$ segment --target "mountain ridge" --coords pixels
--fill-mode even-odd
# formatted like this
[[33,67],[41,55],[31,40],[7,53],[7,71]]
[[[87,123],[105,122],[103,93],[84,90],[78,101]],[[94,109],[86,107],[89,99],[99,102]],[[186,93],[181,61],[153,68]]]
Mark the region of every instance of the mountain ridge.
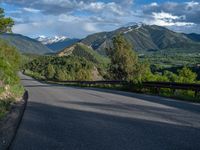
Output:
[[103,55],[106,55],[106,51],[105,53],[106,48],[111,47],[112,45],[112,38],[118,34],[123,34],[125,38],[129,41],[137,52],[142,52],[140,53],[146,52],[157,51],[165,49],[175,49],[189,52],[189,50],[192,46],[192,51],[199,51],[200,49],[200,43],[196,41],[193,40],[184,34],[175,32],[167,28],[155,25],[137,24],[134,25],[125,27],[122,27],[113,31],[107,32],[103,32],[92,34],[81,40],[81,42],[89,46],[90,46],[96,51]]
[[65,36],[60,36],[48,37],[44,36],[40,36],[37,38],[35,39],[37,40],[46,46],[54,52],[56,53],[65,48],[71,46],[81,40],[79,39],[74,38],[70,39],[72,38],[68,38]]
[[15,47],[22,53],[39,54],[43,54],[50,53],[53,51],[51,50],[44,45],[39,42],[36,40],[20,34],[8,33],[3,33],[5,34],[0,34],[0,38],[6,41],[11,45]]

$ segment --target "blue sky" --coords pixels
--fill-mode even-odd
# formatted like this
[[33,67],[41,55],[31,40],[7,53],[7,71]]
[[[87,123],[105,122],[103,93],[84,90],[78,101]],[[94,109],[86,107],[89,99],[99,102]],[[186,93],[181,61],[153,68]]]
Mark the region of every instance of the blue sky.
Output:
[[142,22],[146,24],[154,24],[166,27],[179,32],[191,32],[200,33],[200,0],[172,0],[170,1],[162,0],[101,0],[0,0],[0,7],[5,9],[6,16],[12,17],[15,21],[15,25],[13,28],[13,32],[32,37],[37,37],[41,35],[49,36],[62,35],[70,37],[82,38],[90,34],[97,32],[113,30],[120,27],[137,22]]

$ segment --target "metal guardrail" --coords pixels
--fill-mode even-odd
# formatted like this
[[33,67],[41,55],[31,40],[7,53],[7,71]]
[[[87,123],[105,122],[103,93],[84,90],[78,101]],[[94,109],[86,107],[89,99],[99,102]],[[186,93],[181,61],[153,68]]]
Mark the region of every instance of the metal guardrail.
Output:
[[172,90],[174,94],[176,91],[177,90],[190,90],[195,92],[195,97],[199,97],[200,88],[200,84],[192,84],[182,83],[166,82],[143,82],[142,85],[144,88],[154,88],[158,94],[161,88],[167,88]]
[[[171,89],[175,94],[176,90],[190,90],[195,92],[195,97],[198,97],[200,93],[200,84],[189,84],[183,83],[165,82],[144,82],[140,84],[140,88],[154,89],[156,94],[160,92],[160,89],[166,88]],[[88,85],[122,85],[133,86],[135,85],[127,81],[58,81],[61,83],[73,84]]]
[[57,82],[63,83],[76,84],[81,84],[85,85],[83,84],[88,85],[96,85],[100,84],[105,85],[105,84],[116,85],[126,85],[130,83],[127,81],[109,81],[101,80],[99,81],[54,81]]

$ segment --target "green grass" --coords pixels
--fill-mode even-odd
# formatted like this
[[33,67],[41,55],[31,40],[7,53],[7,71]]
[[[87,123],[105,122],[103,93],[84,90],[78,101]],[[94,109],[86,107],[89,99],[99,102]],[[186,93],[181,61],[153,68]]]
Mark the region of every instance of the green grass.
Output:
[[[0,119],[5,116],[5,115],[10,109],[10,105],[13,101],[17,100],[22,97],[23,93],[24,93],[24,89],[20,84],[20,80],[18,76],[17,75],[21,61],[21,56],[16,49],[8,44],[4,41],[0,39],[0,80],[2,83],[0,89]],[[10,97],[7,99],[5,99],[5,97]]]
[[6,99],[8,100],[0,100],[0,121],[6,114],[7,113],[8,113],[10,109],[11,103],[15,100],[11,99]]

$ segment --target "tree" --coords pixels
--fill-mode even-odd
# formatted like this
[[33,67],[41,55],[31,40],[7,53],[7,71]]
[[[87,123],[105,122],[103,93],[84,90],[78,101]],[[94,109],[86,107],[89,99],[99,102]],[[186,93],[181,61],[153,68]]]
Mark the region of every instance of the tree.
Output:
[[138,58],[136,54],[133,51],[131,46],[125,39],[122,35],[117,35],[117,36],[113,38],[113,48],[108,49],[108,54],[111,60],[111,64],[109,70],[110,74],[112,79],[117,80],[131,80],[138,77],[138,64]]
[[176,82],[178,78],[178,77],[175,73],[168,71],[164,71],[164,72],[163,76],[168,78],[168,81],[171,82]]
[[183,83],[194,83],[196,81],[197,75],[196,73],[192,72],[189,68],[185,67],[184,67],[180,70],[178,70],[178,77],[177,81]]
[[48,79],[53,79],[55,75],[56,72],[53,66],[54,65],[49,64],[47,67],[47,71],[46,76]]
[[57,69],[55,77],[58,81],[64,81],[66,78],[66,74],[63,70],[59,69]]
[[83,69],[79,69],[79,70],[76,74],[76,80],[82,81],[85,80],[91,80],[92,79],[91,70],[89,71]]
[[5,18],[4,11],[1,7],[0,9],[0,33],[12,32],[12,29],[11,31],[13,24],[14,26],[14,21],[10,18]]

